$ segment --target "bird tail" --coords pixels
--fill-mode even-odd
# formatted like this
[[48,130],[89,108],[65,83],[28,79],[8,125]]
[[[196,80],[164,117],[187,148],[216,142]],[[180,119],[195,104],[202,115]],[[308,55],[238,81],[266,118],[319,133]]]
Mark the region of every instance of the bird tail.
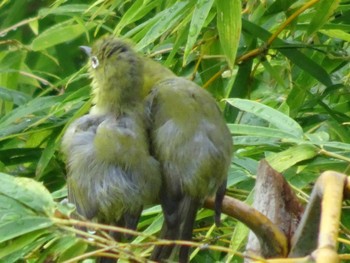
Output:
[[[201,204],[200,200],[186,196],[179,201],[172,201],[168,200],[162,204],[164,215],[164,222],[161,230],[160,237],[161,239],[174,240],[181,240],[190,241],[192,238],[192,233],[197,211]],[[174,250],[175,245],[161,245],[155,247],[150,259],[161,262],[170,258],[176,257],[173,252],[179,250],[178,262],[183,263],[188,262],[189,252],[189,246],[180,246]]]
[[215,225],[218,227],[220,224],[220,219],[221,215],[222,207],[223,200],[226,192],[227,182],[227,180],[225,180],[220,186],[216,192],[214,209],[215,211]]

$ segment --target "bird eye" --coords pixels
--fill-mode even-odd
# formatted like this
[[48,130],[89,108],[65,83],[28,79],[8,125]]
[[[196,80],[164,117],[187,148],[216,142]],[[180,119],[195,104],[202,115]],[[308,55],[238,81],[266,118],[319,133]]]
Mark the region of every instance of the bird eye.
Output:
[[91,58],[91,62],[92,68],[96,69],[99,65],[99,61],[97,57],[96,56],[92,56]]

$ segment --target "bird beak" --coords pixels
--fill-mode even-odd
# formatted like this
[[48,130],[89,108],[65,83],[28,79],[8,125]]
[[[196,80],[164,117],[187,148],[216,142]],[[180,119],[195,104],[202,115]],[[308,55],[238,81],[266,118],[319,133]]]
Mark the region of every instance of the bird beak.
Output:
[[91,55],[91,48],[87,46],[79,46],[79,47],[83,52],[84,50],[84,53],[90,57]]

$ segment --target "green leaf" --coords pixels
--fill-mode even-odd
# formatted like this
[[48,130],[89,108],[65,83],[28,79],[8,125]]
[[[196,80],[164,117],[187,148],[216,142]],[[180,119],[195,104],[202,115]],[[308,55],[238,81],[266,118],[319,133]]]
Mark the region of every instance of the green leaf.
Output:
[[39,24],[38,20],[34,20],[30,22],[29,25],[30,28],[35,35],[38,35],[39,31]]
[[3,100],[10,101],[14,103],[16,105],[21,105],[30,100],[31,98],[28,94],[15,90],[0,87],[0,98]]
[[52,158],[57,148],[58,142],[56,142],[57,134],[55,131],[52,135],[51,133],[49,138],[48,136],[48,140],[47,145],[44,149],[40,158],[37,164],[36,173],[36,179],[39,180],[43,174],[44,171],[47,166]]
[[313,60],[308,57],[294,48],[288,49],[290,48],[283,48],[278,50],[289,59],[289,60],[302,69],[307,73],[312,76],[326,86],[332,86],[333,84],[332,80],[331,80],[330,76],[326,70]]
[[31,119],[30,115],[37,112],[46,110],[56,104],[61,102],[63,98],[61,98],[58,96],[50,96],[46,97],[40,97],[33,99],[26,104],[24,104],[14,110],[0,119],[0,128],[8,128],[9,125],[13,123],[15,124],[19,122],[21,120],[22,123],[25,124],[25,122]]
[[85,26],[78,24],[73,24],[72,26],[68,20],[69,23],[65,22],[57,24],[51,27],[39,35],[32,41],[31,46],[32,51],[38,51],[46,49],[56,45],[70,41],[76,38],[82,34],[86,32],[93,27],[93,23],[86,23]]
[[241,23],[241,6],[242,4],[240,0],[232,0],[224,1],[218,0],[220,1],[216,1],[217,9],[217,25],[220,41],[222,47],[230,68],[232,69],[234,66],[238,47],[240,38],[242,24]]
[[179,22],[181,18],[184,14],[185,7],[189,4],[185,2],[176,2],[174,5],[169,8],[164,10],[156,15],[153,19],[157,18],[157,22],[150,28],[149,28],[147,33],[136,46],[136,49],[141,49],[145,47],[156,40],[157,38],[163,34],[168,30],[174,25]]
[[336,29],[332,30],[319,30],[319,32],[332,38],[335,38],[340,39],[345,41],[350,42],[350,34],[342,30]]
[[301,144],[303,145],[298,145],[281,152],[272,154],[267,157],[266,159],[271,166],[272,167],[277,171],[281,173],[282,172],[291,167],[297,163],[302,161],[311,159],[317,156],[318,150],[315,146],[307,144]]
[[81,14],[83,13],[88,9],[89,5],[85,4],[68,4],[66,5],[56,7],[46,8],[44,8],[40,9],[39,14],[39,16],[44,16],[56,14],[54,15],[65,15],[77,13],[75,14]]
[[[149,225],[144,231],[143,229],[143,234],[149,235],[153,235],[160,231],[161,228],[164,221],[163,215],[161,213],[157,216],[156,216],[151,225]],[[137,236],[133,242],[132,240],[132,244],[136,244],[140,243],[147,238],[144,236],[138,236],[138,238]]]
[[80,239],[72,239],[72,237],[71,236],[67,243],[70,245],[65,250],[60,253],[61,255],[58,260],[58,262],[63,262],[69,259],[71,259],[84,253],[88,247],[88,245],[84,240]]
[[256,146],[269,145],[278,146],[280,140],[272,138],[268,138],[253,136],[235,136],[233,139],[234,145],[239,146],[237,145],[248,146]]
[[227,124],[229,128],[231,133],[234,134],[250,135],[260,137],[264,137],[277,138],[281,140],[286,140],[290,139],[293,140],[299,138],[293,133],[287,132],[282,130],[273,128],[257,126],[252,125],[236,124]]
[[257,102],[244,99],[226,99],[227,102],[233,106],[238,108],[244,111],[249,112],[267,121],[284,132],[287,133],[296,138],[302,138],[303,134],[303,130],[299,124],[288,116],[278,111],[263,104]]
[[[6,249],[0,249],[0,259],[1,259],[15,253],[17,251],[26,251],[26,247],[36,240],[38,238],[47,232],[41,229],[39,230],[33,231],[29,233],[20,236],[8,244],[6,245]],[[17,256],[20,257],[20,256],[21,255]]]
[[45,258],[49,257],[53,255],[59,255],[59,259],[55,258],[54,262],[62,262],[71,258],[77,255],[76,253],[80,253],[81,254],[85,251],[87,247],[87,243],[80,239],[75,238],[74,236],[67,235],[58,238],[52,242],[51,242],[47,245],[45,250],[44,253],[41,253],[41,258]]
[[193,13],[190,25],[189,32],[185,48],[183,59],[183,65],[187,64],[187,62],[190,52],[194,45],[201,31],[206,19],[207,19],[209,12],[214,2],[214,0],[198,0]]
[[120,35],[120,33],[123,29],[125,27],[129,24],[133,23],[139,19],[145,16],[154,8],[158,5],[157,1],[152,1],[146,0],[148,1],[142,0],[137,0],[127,10],[121,18],[116,27],[113,34],[116,35]]
[[54,206],[54,202],[51,195],[45,187],[40,183],[32,179],[28,178],[24,178],[11,176],[0,172],[0,194],[10,197],[16,200],[20,203],[32,209],[37,212],[49,215],[53,214]]
[[13,221],[23,217],[24,216],[32,215],[33,216],[36,214],[24,205],[10,197],[2,195],[0,195],[0,224],[3,224],[9,221]]
[[265,15],[272,15],[281,12],[285,12],[289,10],[287,9],[297,1],[295,0],[288,0],[290,1],[282,0],[276,0],[272,2],[271,1],[271,5],[269,5],[267,11],[266,9]]
[[328,147],[342,150],[349,151],[350,151],[350,144],[346,143],[339,142],[335,141],[331,142],[312,142],[322,147]]
[[36,160],[40,157],[41,153],[42,150],[37,148],[7,148],[9,149],[0,150],[0,161],[9,165],[14,165],[28,162],[32,162]]
[[[225,98],[245,98],[249,91],[249,86],[251,81],[251,77],[253,64],[253,59],[239,65],[238,66],[237,76],[232,76],[226,87],[226,94]],[[226,104],[224,112],[225,119],[229,122],[234,122],[238,114],[238,110],[232,107],[228,104]],[[256,46],[256,41],[254,41],[250,44],[250,48],[254,49]],[[233,85],[230,85],[233,78],[235,79]]]
[[333,13],[335,9],[339,6],[340,0],[320,0],[315,7],[316,11],[312,18],[308,28],[307,30],[307,34],[310,35],[317,31],[319,29],[327,22],[329,18]]
[[241,169],[237,169],[233,170],[232,167],[229,171],[227,179],[227,188],[233,187],[234,186],[240,183],[249,179],[246,172],[242,172],[244,171]]
[[[302,53],[297,49],[298,47],[292,44],[286,42],[278,38],[274,40],[271,48],[275,47],[285,56],[292,62],[297,66],[309,74],[322,83],[326,86],[330,86],[333,85],[332,81],[329,75],[326,70],[314,61]],[[269,39],[272,34],[263,28],[245,19],[242,19],[243,30],[248,31],[252,36],[257,37],[265,41]]]
[[16,220],[3,223],[0,224],[0,243],[20,236],[37,230],[49,227],[53,225],[53,223],[50,219],[46,217],[32,216],[25,216],[21,218]]

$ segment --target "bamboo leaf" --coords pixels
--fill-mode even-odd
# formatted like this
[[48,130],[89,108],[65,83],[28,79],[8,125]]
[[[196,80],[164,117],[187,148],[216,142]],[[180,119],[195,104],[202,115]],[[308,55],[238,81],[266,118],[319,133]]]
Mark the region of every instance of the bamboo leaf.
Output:
[[291,0],[287,1],[283,0],[276,0],[274,1],[273,1],[266,11],[265,14],[266,15],[272,15],[281,12],[286,12],[290,6],[291,6],[297,1],[295,0]]
[[130,24],[147,15],[147,13],[157,6],[159,4],[155,1],[136,0],[133,4],[125,13],[121,18],[119,22],[114,30],[114,35],[120,35],[120,32],[129,24]]
[[186,65],[190,53],[201,31],[206,19],[207,19],[209,12],[214,2],[214,0],[199,0],[195,6],[190,25],[189,33],[188,35],[184,53],[183,62],[184,65]]
[[21,105],[30,100],[31,98],[28,94],[15,90],[9,89],[2,87],[0,87],[0,98],[3,100],[10,101],[14,103],[16,105]]
[[[314,61],[299,51],[294,45],[288,43],[278,38],[273,41],[272,49],[274,46],[278,47],[278,51],[280,52],[296,65],[303,70],[325,85],[325,86],[329,86],[333,85],[332,81],[329,75],[326,70]],[[254,36],[259,38],[263,40],[263,41],[267,41],[271,35],[271,33],[259,26],[243,18],[242,22],[243,29],[247,31]]]
[[240,0],[221,1],[216,1],[217,9],[217,26],[220,39],[220,42],[227,60],[229,67],[232,69],[235,63],[236,55],[239,43],[241,31],[242,24],[241,23],[241,8],[242,4]]
[[[19,254],[15,259],[16,260],[20,260],[18,259],[23,258],[24,254],[28,248],[32,243],[46,232],[40,229],[26,234],[22,235],[15,240],[15,242],[9,242],[9,244],[7,244],[6,249],[1,249],[0,252],[0,259],[4,260],[4,257],[6,257],[12,254],[13,257],[16,252]],[[4,261],[7,262],[12,262],[10,261]]]
[[312,18],[308,28],[307,30],[307,34],[310,35],[314,33],[319,29],[327,22],[329,18],[333,13],[335,9],[339,6],[340,0],[321,0],[316,6],[316,11]]
[[80,24],[76,24],[72,25],[66,22],[63,22],[52,27],[40,34],[35,38],[31,44],[32,51],[38,51],[46,49],[56,45],[70,41],[81,35],[91,29],[93,25],[92,23],[89,23],[84,26]]
[[[65,262],[65,261],[80,255],[84,253],[88,247],[88,245],[84,240],[80,239],[72,239],[70,236],[68,241],[68,245],[65,250],[60,253],[61,255],[58,260],[58,262]],[[54,251],[57,252],[57,250]]]
[[136,46],[137,49],[141,49],[145,47],[156,40],[157,38],[163,34],[168,30],[175,24],[178,23],[181,18],[184,14],[184,12],[183,12],[188,4],[185,2],[176,2],[174,5],[169,8],[164,10],[161,12],[157,14],[157,22],[153,24],[151,28],[150,27],[147,33]]
[[350,42],[350,34],[345,31],[337,29],[332,29],[334,30],[318,30],[323,34],[333,38],[341,39],[345,41]]
[[[7,126],[13,123],[23,124],[27,124],[24,122],[28,122],[30,119],[34,119],[30,115],[37,112],[46,110],[51,107],[58,103],[63,99],[58,96],[54,96],[50,97],[39,97],[34,99],[30,101],[26,104],[24,104],[14,110],[2,118],[0,120],[0,128],[7,128]],[[19,123],[18,122],[19,120],[23,120],[23,122]]]
[[264,127],[251,125],[237,124],[228,124],[228,126],[232,134],[250,135],[253,136],[260,137],[277,138],[281,140],[294,140],[298,138],[294,133],[287,132],[280,129],[277,129],[269,127]]
[[52,158],[53,157],[58,145],[57,141],[56,143],[57,134],[55,131],[52,135],[51,133],[50,136],[48,139],[47,145],[44,149],[40,158],[37,164],[36,173],[36,178],[38,181],[43,174],[50,161]]
[[53,223],[50,219],[46,217],[32,216],[25,216],[16,220],[10,221],[9,221],[5,223],[0,222],[0,243],[3,242],[7,241],[20,236],[31,232],[49,227],[53,225]]
[[308,144],[301,144],[303,145],[298,145],[290,148],[284,151],[276,153],[269,155],[266,159],[271,166],[272,167],[277,171],[281,173],[282,172],[291,167],[299,162],[311,159],[317,156],[317,152],[318,152],[317,148],[312,145]]
[[56,15],[60,15],[75,14],[75,13],[80,14],[84,13],[86,9],[87,10],[89,6],[90,5],[84,4],[69,4],[61,6],[48,8],[42,8],[39,12],[39,16],[44,16],[56,14]]
[[279,140],[275,138],[268,138],[253,136],[235,136],[233,139],[234,145],[236,146],[240,145],[245,146],[256,146],[269,145],[273,145],[277,147],[279,144]]
[[301,127],[298,123],[288,116],[278,111],[263,104],[257,102],[244,99],[225,99],[228,103],[237,108],[244,111],[249,112],[267,121],[284,132],[288,133],[296,138],[302,138],[303,134],[303,131]]

